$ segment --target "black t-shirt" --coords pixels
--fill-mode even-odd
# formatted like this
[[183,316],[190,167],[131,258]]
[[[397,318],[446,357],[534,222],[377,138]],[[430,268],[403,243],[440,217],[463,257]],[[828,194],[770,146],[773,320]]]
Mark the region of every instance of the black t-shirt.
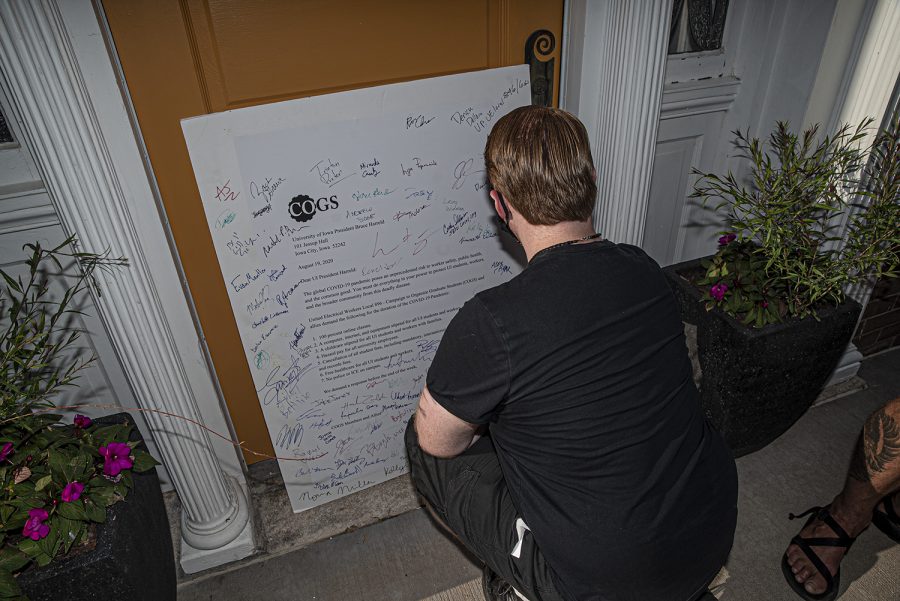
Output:
[[512,498],[553,570],[563,594],[576,601],[629,599],[683,601],[714,576],[730,550],[734,532],[737,483],[734,462],[721,437],[710,429],[700,409],[676,304],[659,266],[639,248],[602,241],[558,247],[536,255],[523,272],[503,285],[481,292],[464,305],[448,326],[427,376],[427,386],[437,402],[466,422],[488,425]]

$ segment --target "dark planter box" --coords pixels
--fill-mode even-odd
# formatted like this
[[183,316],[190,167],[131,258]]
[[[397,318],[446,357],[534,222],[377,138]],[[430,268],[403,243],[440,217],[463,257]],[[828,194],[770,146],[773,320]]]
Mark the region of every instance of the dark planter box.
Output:
[[[106,523],[96,525],[94,549],[73,549],[68,555],[59,557],[46,566],[27,570],[18,576],[18,583],[31,601],[57,601],[63,599],[70,601],[174,601],[176,597],[176,574],[170,530],[157,474],[155,469],[142,473],[133,473],[134,488],[124,500],[108,508]],[[134,423],[126,412],[97,419],[98,424]],[[141,440],[141,448],[147,450],[139,433],[134,427],[131,440]]]
[[815,401],[849,343],[860,312],[860,305],[850,298],[839,307],[830,307],[818,312],[819,321],[813,318],[795,319],[757,329],[749,328],[719,310],[706,311],[700,290],[681,276],[702,269],[699,259],[670,266],[664,269],[680,307],[683,321],[697,326],[697,347],[702,376],[699,385],[704,412],[721,433],[736,457],[761,449],[785,432]]

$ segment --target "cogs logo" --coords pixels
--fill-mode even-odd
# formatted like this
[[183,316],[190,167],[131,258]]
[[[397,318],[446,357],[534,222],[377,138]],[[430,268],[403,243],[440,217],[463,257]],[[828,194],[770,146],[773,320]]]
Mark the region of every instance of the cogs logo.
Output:
[[298,195],[291,199],[288,206],[288,210],[291,218],[299,222],[309,222],[319,210],[323,212],[332,209],[336,209],[340,206],[336,195],[314,199],[306,195]]

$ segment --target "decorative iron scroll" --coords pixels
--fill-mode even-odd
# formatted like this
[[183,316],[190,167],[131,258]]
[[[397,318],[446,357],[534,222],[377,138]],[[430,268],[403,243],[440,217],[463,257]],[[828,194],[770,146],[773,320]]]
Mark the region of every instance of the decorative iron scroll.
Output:
[[[721,48],[729,0],[674,0],[673,5],[670,33],[669,54],[675,54],[713,50]],[[686,31],[679,35],[684,20],[686,20]]]
[[553,74],[555,59],[550,57],[555,49],[555,36],[551,31],[542,29],[533,32],[526,41],[525,50],[525,62],[530,68],[532,105],[541,106],[551,106],[553,97]]
[[728,0],[717,0],[713,8],[711,0],[704,2],[693,0],[688,3],[688,13],[691,36],[698,50],[703,51],[717,49],[721,47],[728,4]]

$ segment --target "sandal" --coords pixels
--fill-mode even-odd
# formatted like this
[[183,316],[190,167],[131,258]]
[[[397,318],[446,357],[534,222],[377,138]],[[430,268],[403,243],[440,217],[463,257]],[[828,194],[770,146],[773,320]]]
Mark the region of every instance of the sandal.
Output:
[[840,586],[840,567],[832,577],[829,569],[811,547],[844,547],[848,552],[855,539],[849,536],[843,528],[834,520],[827,507],[813,507],[798,515],[789,514],[789,518],[793,520],[811,514],[804,527],[805,528],[815,519],[822,521],[836,533],[837,537],[829,538],[803,538],[799,534],[793,537],[791,543],[798,546],[826,581],[826,588],[822,593],[814,594],[807,591],[802,584],[797,581],[788,561],[787,552],[782,557],[782,570],[788,583],[797,595],[808,601],[831,601],[837,597]]
[[489,567],[485,564],[483,569],[482,578],[482,589],[485,601],[520,601],[519,597],[512,586],[504,580]]
[[891,495],[883,498],[880,504],[884,506],[884,511],[879,510],[877,505],[873,512],[872,523],[880,530],[894,541],[900,543],[900,518],[894,508]]

